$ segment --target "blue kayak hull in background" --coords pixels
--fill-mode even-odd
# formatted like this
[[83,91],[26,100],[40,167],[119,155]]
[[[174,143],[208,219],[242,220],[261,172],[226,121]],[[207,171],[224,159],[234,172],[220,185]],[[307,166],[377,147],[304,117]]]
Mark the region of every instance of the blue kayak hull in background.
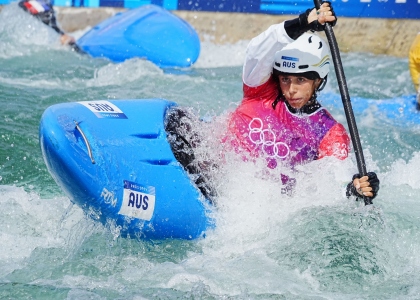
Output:
[[190,24],[166,10],[156,5],[146,5],[120,13],[100,23],[78,39],[77,44],[81,49],[93,57],[102,57],[107,58],[115,62],[122,62],[128,59],[137,57],[146,59],[163,68],[169,67],[170,68],[177,67],[181,68],[190,67],[198,58],[200,51],[200,41],[197,33]]
[[[351,97],[351,102],[354,113],[357,117],[358,115],[370,113],[374,116],[379,118],[383,121],[395,126],[404,127],[408,128],[413,126],[420,125],[420,112],[416,108],[416,95],[407,95],[394,98],[381,100],[375,99],[368,99],[360,97]],[[338,94],[327,93],[320,96],[320,100],[322,105],[328,108],[342,109],[343,107],[341,96]]]
[[190,239],[202,237],[207,229],[213,226],[209,213],[212,208],[208,201],[204,198],[181,165],[177,162],[168,143],[164,126],[164,118],[167,110],[176,104],[169,101],[158,99],[144,99],[138,100],[92,101],[57,104],[46,109],[42,116],[39,131],[40,144],[45,162],[49,171],[57,183],[73,202],[80,206],[89,216],[100,221],[108,227],[116,229],[123,237],[161,239],[171,238]]

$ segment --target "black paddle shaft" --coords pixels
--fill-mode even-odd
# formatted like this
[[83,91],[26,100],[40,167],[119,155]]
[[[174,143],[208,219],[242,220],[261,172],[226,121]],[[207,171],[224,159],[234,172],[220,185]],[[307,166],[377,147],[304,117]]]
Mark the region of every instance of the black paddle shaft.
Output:
[[[331,24],[327,23],[326,22],[324,30],[330,47],[331,52],[337,79],[343,104],[351,138],[353,144],[356,157],[359,174],[362,176],[366,176],[367,174],[365,161],[358,131],[352,107],[348,90],[345,76],[342,64],[340,54],[338,46]],[[372,200],[368,197],[364,196],[363,198],[366,206],[372,204]],[[314,2],[316,9],[319,9],[321,5],[321,0],[314,0]]]

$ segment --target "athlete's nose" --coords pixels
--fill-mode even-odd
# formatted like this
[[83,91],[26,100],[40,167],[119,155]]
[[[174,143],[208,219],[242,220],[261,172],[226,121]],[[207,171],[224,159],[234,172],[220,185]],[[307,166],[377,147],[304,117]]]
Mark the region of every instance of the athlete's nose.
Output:
[[290,93],[295,94],[297,91],[297,84],[292,81],[290,84],[289,91]]

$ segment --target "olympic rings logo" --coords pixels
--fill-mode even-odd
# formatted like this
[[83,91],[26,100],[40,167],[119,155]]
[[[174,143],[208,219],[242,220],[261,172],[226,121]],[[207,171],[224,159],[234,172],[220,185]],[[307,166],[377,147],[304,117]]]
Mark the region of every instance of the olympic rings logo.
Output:
[[276,158],[283,159],[287,157],[290,153],[290,149],[288,145],[283,142],[276,142],[276,136],[274,132],[270,129],[263,129],[263,121],[259,118],[253,118],[248,125],[249,130],[248,137],[251,142],[258,146],[262,148],[269,158]]

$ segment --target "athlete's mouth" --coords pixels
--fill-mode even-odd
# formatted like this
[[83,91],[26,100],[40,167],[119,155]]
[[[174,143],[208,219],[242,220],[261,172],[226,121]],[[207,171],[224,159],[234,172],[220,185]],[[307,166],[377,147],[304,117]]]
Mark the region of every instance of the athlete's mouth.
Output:
[[288,102],[296,102],[301,101],[301,98],[293,98],[288,100],[290,101]]

